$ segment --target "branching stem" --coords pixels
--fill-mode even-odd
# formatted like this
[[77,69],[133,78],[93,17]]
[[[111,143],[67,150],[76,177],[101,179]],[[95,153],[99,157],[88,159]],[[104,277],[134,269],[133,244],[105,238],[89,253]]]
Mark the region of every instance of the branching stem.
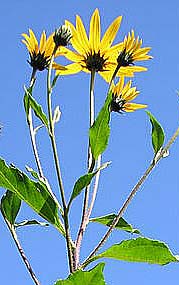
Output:
[[157,165],[161,158],[163,158],[171,146],[178,136],[179,134],[179,126],[165,147],[159,151],[157,155],[156,154],[153,160],[145,172],[141,177],[130,193],[129,195],[120,209],[117,215],[113,221],[111,225],[103,237],[98,244],[94,249],[83,263],[81,266],[81,268],[85,268],[90,262],[92,262],[96,254],[99,250],[102,247],[109,237],[111,233],[119,221],[119,220],[123,215],[135,195],[145,181],[156,165]]

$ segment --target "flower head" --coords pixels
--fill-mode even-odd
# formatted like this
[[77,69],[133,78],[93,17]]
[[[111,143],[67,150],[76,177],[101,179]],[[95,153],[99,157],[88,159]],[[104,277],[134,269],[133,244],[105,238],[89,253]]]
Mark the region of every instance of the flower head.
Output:
[[67,26],[65,25],[60,26],[57,30],[56,28],[53,38],[53,39],[55,43],[56,47],[63,46],[67,46],[69,44],[72,37],[71,29]]
[[75,51],[70,50],[66,48],[61,48],[60,51],[63,55],[74,63],[67,65],[68,70],[65,73],[58,70],[58,64],[53,65],[56,70],[57,74],[69,74],[76,73],[80,71],[91,72],[97,72],[105,78],[105,73],[108,71],[113,70],[118,58],[113,55],[118,55],[118,51],[122,49],[123,43],[117,44],[111,47],[114,40],[119,29],[122,18],[121,16],[117,17],[107,29],[104,35],[101,40],[101,33],[100,18],[98,9],[96,9],[93,14],[91,18],[90,24],[89,39],[81,19],[77,14],[76,19],[76,27],[71,23],[69,21],[65,21],[66,25],[70,27],[73,35],[71,43]]
[[34,33],[30,28],[29,30],[29,35],[28,35],[24,33],[21,35],[25,38],[22,41],[26,46],[29,52],[30,56],[30,61],[28,61],[31,66],[36,70],[42,71],[43,70],[48,67],[50,59],[54,50],[55,44],[53,38],[53,34],[51,34],[47,39],[45,31],[43,31],[41,36],[39,45],[36,37]]
[[124,77],[121,77],[118,83],[112,87],[112,91],[113,97],[111,104],[111,111],[118,112],[120,113],[124,111],[127,112],[132,112],[138,109],[145,108],[148,106],[146,105],[129,102],[131,101],[137,97],[139,93],[140,92],[136,90],[136,87],[132,87],[131,89],[131,80],[127,82],[127,83],[124,87]]
[[117,61],[119,65],[125,67],[125,66],[129,66],[135,62],[135,61],[139,61],[146,60],[153,58],[147,53],[149,52],[151,48],[149,47],[141,48],[142,42],[142,40],[139,40],[139,37],[135,38],[134,31],[132,30],[131,34],[129,33],[127,37],[125,37],[123,45],[123,48],[118,57]]
[[135,65],[135,61],[140,61],[147,60],[152,58],[152,56],[148,55],[148,51],[149,52],[151,48],[149,47],[141,47],[142,43],[142,40],[138,37],[136,38],[133,29],[132,32],[127,35],[124,39],[122,48],[118,54],[116,63],[115,67],[113,71],[108,72],[108,77],[111,78],[115,71],[117,77],[121,75],[121,73],[126,73],[130,76],[132,77],[134,72],[139,72],[148,70],[147,69],[147,68],[140,66]]
[[[51,34],[47,39],[45,31],[42,32],[39,45],[37,39],[34,33],[30,28],[29,31],[29,35],[28,35],[24,33],[21,35],[25,38],[21,40],[26,46],[29,52],[30,56],[30,61],[28,61],[31,66],[32,66],[34,71],[38,71],[36,70],[42,71],[48,67],[51,58],[55,48],[55,43],[53,38],[55,33]],[[66,70],[65,66],[59,65],[59,70]]]

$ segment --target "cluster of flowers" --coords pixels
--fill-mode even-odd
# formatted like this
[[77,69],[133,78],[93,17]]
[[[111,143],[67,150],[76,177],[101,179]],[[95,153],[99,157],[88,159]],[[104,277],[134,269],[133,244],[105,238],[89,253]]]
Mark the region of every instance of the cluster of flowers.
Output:
[[[26,45],[30,55],[30,60],[29,62],[34,71],[47,69],[52,56],[57,57],[64,56],[69,60],[73,62],[65,66],[60,65],[54,62],[53,67],[56,71],[56,75],[63,75],[74,74],[83,71],[89,73],[99,73],[111,86],[113,94],[113,100],[111,106],[111,110],[117,112],[125,111],[130,112],[146,107],[146,105],[133,103],[129,102],[132,100],[139,94],[135,87],[131,87],[131,80],[125,84],[125,77],[133,77],[135,72],[147,71],[147,68],[140,66],[136,66],[133,62],[145,60],[152,58],[148,53],[151,48],[149,47],[142,47],[142,41],[137,36],[136,38],[133,30],[125,37],[123,41],[115,45],[112,45],[120,26],[122,18],[121,16],[117,17],[108,28],[101,40],[101,32],[99,11],[96,9],[91,18],[90,24],[89,39],[81,19],[77,14],[76,19],[76,28],[72,23],[68,21],[47,38],[45,32],[42,33],[39,45],[32,30],[29,30],[29,35],[25,34],[22,34],[24,38],[22,41]],[[70,42],[72,44],[73,50],[66,47]],[[115,86],[114,79],[119,76],[119,80]]]

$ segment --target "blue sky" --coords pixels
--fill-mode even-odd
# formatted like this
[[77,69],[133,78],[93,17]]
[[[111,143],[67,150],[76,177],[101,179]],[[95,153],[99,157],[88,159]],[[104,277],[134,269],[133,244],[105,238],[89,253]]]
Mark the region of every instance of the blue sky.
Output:
[[[2,1],[1,6],[0,26],[1,32],[1,90],[0,121],[3,126],[0,142],[1,155],[8,163],[12,162],[21,169],[25,171],[25,164],[35,168],[23,106],[23,85],[28,83],[30,77],[31,69],[27,63],[28,55],[25,47],[21,42],[21,33],[26,32],[31,27],[38,36],[45,29],[49,34],[67,19],[74,23],[76,14],[80,14],[88,30],[91,15],[96,7],[100,10],[102,29],[103,33],[116,16],[123,15],[123,20],[116,41],[121,41],[126,33],[133,29],[143,40],[144,46],[151,46],[153,59],[144,65],[148,67],[148,71],[136,75],[133,81],[141,92],[136,102],[147,104],[150,111],[156,116],[163,126],[168,140],[178,126],[179,110],[179,104],[176,92],[179,87],[179,60],[178,56],[179,44],[178,30],[179,22],[179,1],[154,1],[146,2],[141,0],[101,1],[18,1]],[[92,216],[98,216],[117,211],[133,186],[145,170],[152,158],[152,150],[150,140],[150,124],[144,109],[130,114],[113,114],[112,119],[111,135],[108,148],[103,157],[103,161],[112,161],[111,166],[102,173],[100,183],[99,191]],[[179,162],[178,152],[179,140],[171,148],[169,157],[160,162],[129,207],[124,216],[128,222],[139,228],[144,236],[166,242],[175,254],[179,253],[179,180],[178,176]],[[85,174],[88,124],[88,100],[89,78],[87,74],[82,73],[68,77],[64,77],[58,82],[54,97],[54,105],[59,104],[62,112],[61,120],[56,130],[65,188],[68,198],[75,181],[79,176]],[[36,227],[28,227],[19,230],[18,234],[27,255],[31,261],[32,265],[42,284],[53,284],[56,280],[67,276],[67,266],[64,241],[57,231],[51,227],[46,228]],[[172,264],[162,267],[154,265],[130,263],[108,260],[106,262],[105,275],[107,284],[111,285],[126,284],[178,285],[178,264]],[[22,284],[31,285],[32,282],[22,262],[1,216],[0,217],[0,268],[2,284]],[[45,172],[52,184],[57,196],[58,193],[50,147],[45,131],[41,130],[38,137],[38,144],[41,148],[40,155]],[[90,225],[83,242],[82,257],[86,256],[106,230],[102,225]],[[45,73],[39,73],[35,95],[38,101],[42,103],[45,110]],[[75,202],[71,213],[73,238],[75,237],[81,212],[80,206],[82,195]],[[101,78],[97,77],[95,95],[98,110],[104,100],[107,85]],[[106,246],[131,238],[130,234],[115,231],[112,235]],[[19,215],[19,220],[37,218],[30,208],[24,204]],[[1,188],[0,193],[5,193]]]

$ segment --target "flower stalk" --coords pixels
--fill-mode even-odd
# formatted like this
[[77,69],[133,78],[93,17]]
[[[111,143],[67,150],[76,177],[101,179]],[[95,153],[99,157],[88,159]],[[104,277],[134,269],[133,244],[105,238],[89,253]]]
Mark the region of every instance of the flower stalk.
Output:
[[[87,225],[89,221],[88,213],[89,193],[90,189],[90,185],[88,185],[85,190],[83,206],[81,222],[77,236],[75,253],[74,254],[75,266],[75,270],[77,270],[79,265],[80,253],[80,249],[84,233]],[[90,128],[93,124],[95,119],[95,111],[94,92],[95,73],[95,69],[91,71],[90,84],[90,88],[89,113],[89,120]],[[88,168],[88,173],[92,171],[95,165],[95,161],[94,163],[93,158],[91,151],[90,144],[88,146],[88,160],[87,164]]]
[[54,159],[57,176],[60,192],[62,201],[63,211],[63,216],[65,228],[66,237],[66,241],[68,254],[69,265],[70,273],[74,272],[73,259],[72,244],[70,236],[69,228],[68,213],[67,204],[66,204],[64,188],[62,178],[60,165],[59,158],[57,151],[56,141],[55,136],[53,120],[52,113],[52,106],[51,97],[52,93],[51,80],[52,65],[54,60],[55,53],[57,49],[56,46],[53,53],[53,54],[51,58],[48,70],[47,79],[47,103],[48,107],[49,125],[49,135],[51,142]]
[[[32,147],[35,159],[38,171],[39,174],[42,179],[44,177],[42,168],[38,152],[36,142],[35,131],[33,126],[32,109],[30,106],[29,109],[27,117],[27,122],[29,127],[29,131],[31,140]],[[30,88],[34,88],[33,87],[35,83],[35,78],[36,72],[37,70],[33,68],[33,69],[30,81]]]

